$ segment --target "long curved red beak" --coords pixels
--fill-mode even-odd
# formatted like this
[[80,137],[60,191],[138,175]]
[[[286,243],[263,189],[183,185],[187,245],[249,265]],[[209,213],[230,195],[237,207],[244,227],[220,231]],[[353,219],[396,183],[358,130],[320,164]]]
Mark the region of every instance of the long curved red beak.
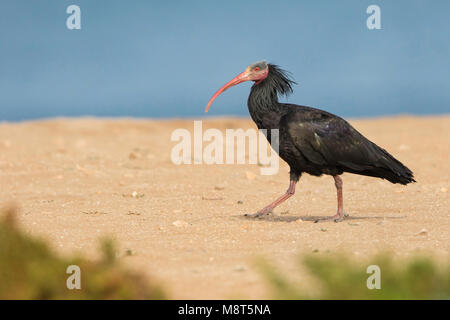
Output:
[[209,109],[212,103],[218,96],[229,88],[243,82],[250,80],[248,76],[248,71],[246,70],[234,78],[223,86],[212,96],[207,105],[204,112],[208,112]]

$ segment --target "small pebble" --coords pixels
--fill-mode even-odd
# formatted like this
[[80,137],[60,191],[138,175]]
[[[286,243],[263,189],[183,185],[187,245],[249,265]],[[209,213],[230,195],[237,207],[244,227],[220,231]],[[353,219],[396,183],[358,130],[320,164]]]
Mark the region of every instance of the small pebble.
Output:
[[136,154],[133,152],[132,151],[129,155],[129,159],[132,160],[137,159],[138,158],[137,154]]
[[189,225],[186,221],[180,220],[176,220],[178,221],[174,221],[172,224],[176,227],[187,227]]
[[133,211],[129,211],[127,215],[141,215],[139,212]]
[[242,266],[237,266],[233,268],[233,271],[238,272],[242,272],[246,270],[246,268]]
[[427,229],[423,229],[418,233],[415,235],[422,235],[423,236],[428,234],[428,230]]
[[225,185],[223,184],[218,184],[214,186],[215,190],[224,190],[225,189]]

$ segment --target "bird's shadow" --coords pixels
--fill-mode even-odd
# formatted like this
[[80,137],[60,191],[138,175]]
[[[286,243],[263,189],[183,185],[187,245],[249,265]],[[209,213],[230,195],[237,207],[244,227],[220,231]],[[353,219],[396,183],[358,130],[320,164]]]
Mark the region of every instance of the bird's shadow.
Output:
[[[257,221],[280,222],[294,222],[299,220],[303,221],[318,222],[333,222],[333,220],[326,220],[327,216],[298,216],[278,215],[272,214],[259,217],[255,217],[250,215],[241,214],[239,215],[235,215],[235,217],[245,220]],[[388,219],[386,220],[402,219],[406,218],[406,216],[345,216],[344,221],[370,220],[383,220]]]

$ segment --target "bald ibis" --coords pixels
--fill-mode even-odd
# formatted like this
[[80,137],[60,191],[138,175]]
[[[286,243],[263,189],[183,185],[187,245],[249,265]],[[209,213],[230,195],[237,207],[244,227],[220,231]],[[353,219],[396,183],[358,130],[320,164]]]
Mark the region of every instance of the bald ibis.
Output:
[[[272,214],[273,209],[290,197],[295,193],[295,186],[303,172],[314,176],[329,175],[333,176],[337,192],[337,213],[333,216],[324,218],[319,220],[341,221],[345,218],[343,207],[343,183],[339,175],[346,172],[385,179],[393,183],[406,184],[415,182],[412,171],[397,160],[385,150],[366,138],[343,119],[331,113],[311,107],[278,102],[278,96],[286,96],[292,93],[292,85],[296,83],[289,77],[288,73],[276,65],[261,61],[251,65],[217,91],[208,102],[205,112],[209,110],[212,103],[220,94],[229,88],[245,81],[254,81],[248,100],[248,107],[251,117],[259,129],[279,129],[279,156],[290,166],[290,183],[286,193],[256,213],[250,216],[260,218]],[[267,134],[270,143],[271,137]]]

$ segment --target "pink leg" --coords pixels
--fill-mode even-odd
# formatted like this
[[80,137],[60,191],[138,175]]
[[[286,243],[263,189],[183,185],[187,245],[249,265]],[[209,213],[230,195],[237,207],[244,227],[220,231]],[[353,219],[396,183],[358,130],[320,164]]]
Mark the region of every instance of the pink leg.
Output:
[[328,220],[332,220],[336,222],[340,222],[344,219],[343,200],[343,183],[342,179],[338,176],[333,176],[334,179],[337,192],[337,198],[338,206],[336,215],[329,217],[321,218],[315,221],[316,222]]
[[337,191],[337,196],[338,206],[337,213],[334,217],[335,219],[333,220],[337,220],[337,219],[341,220],[344,218],[343,201],[343,184],[342,179],[338,176],[333,176],[334,180],[335,180],[335,184]]
[[289,187],[285,194],[280,197],[270,204],[259,211],[255,214],[251,215],[246,214],[246,216],[256,217],[260,217],[271,214],[272,210],[290,197],[295,194],[295,188],[297,181],[291,180],[290,183]]

